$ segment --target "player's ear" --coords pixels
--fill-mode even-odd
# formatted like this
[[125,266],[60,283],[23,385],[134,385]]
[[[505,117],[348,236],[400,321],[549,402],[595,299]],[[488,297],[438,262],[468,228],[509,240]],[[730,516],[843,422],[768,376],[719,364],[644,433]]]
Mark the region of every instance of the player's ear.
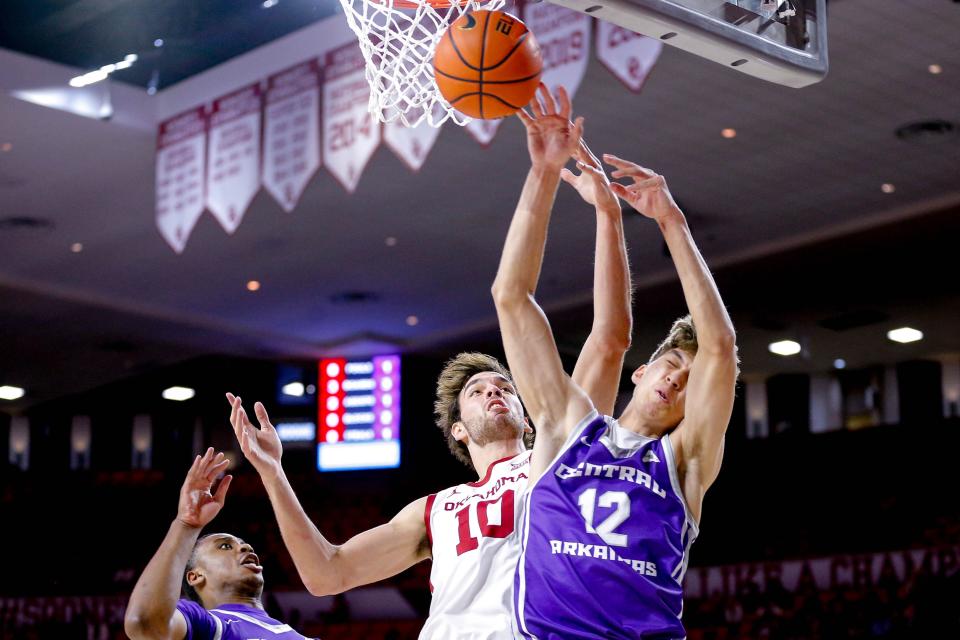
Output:
[[524,421],[523,419],[524,424],[523,431],[525,433],[534,433],[534,430],[527,416],[524,416]]
[[635,384],[639,383],[646,369],[646,365],[644,364],[639,367],[635,370],[631,376],[631,381]]
[[451,429],[451,433],[456,441],[465,442],[468,436],[468,433],[466,428],[462,421],[457,421],[452,425]]
[[205,578],[203,574],[196,569],[193,569],[186,572],[186,580],[189,585],[195,589],[201,587],[205,582]]

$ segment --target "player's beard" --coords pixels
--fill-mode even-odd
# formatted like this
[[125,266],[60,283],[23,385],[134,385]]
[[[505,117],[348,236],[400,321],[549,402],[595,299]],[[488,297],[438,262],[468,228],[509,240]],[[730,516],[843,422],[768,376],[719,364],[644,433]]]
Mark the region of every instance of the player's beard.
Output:
[[492,442],[506,440],[512,440],[521,438],[523,433],[523,421],[518,421],[512,413],[503,413],[492,417],[486,416],[469,421],[463,421],[472,442],[479,446],[483,446]]
[[236,596],[243,598],[252,598],[259,599],[262,594],[264,583],[262,574],[251,574],[236,581],[232,584],[232,590]]

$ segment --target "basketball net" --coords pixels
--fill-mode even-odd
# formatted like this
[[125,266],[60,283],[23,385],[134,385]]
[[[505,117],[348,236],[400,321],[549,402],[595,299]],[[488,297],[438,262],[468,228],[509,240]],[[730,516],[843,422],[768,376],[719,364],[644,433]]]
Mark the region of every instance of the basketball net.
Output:
[[436,86],[432,63],[435,47],[449,25],[464,14],[480,8],[495,10],[503,6],[505,0],[372,0],[340,0],[349,26],[358,38],[365,64],[365,75],[370,87],[368,111],[382,122],[398,121],[411,128],[424,121],[437,128],[449,119],[462,127],[472,119],[459,113],[444,100]]

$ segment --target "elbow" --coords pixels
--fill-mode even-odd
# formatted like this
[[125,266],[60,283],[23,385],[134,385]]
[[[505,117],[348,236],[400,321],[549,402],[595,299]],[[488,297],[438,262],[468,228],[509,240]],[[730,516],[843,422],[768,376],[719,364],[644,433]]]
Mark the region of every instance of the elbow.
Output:
[[708,341],[701,341],[698,347],[698,351],[707,350],[713,354],[722,355],[730,355],[735,357],[737,350],[736,339],[736,335],[732,327],[728,326],[715,335],[711,335]]
[[497,309],[508,309],[517,305],[529,299],[529,292],[523,288],[503,283],[499,281],[495,281],[491,289],[491,294]]
[[314,596],[319,597],[336,595],[348,590],[342,580],[331,579],[328,575],[324,577],[308,576],[303,578],[304,586],[309,593]]
[[156,637],[163,637],[154,633],[156,625],[151,622],[150,618],[141,611],[135,608],[128,607],[124,617],[124,631],[128,638],[132,640],[150,640]]
[[621,357],[630,349],[632,342],[631,327],[628,325],[620,327],[609,327],[599,328],[593,332],[592,341],[595,347],[602,355],[609,356]]

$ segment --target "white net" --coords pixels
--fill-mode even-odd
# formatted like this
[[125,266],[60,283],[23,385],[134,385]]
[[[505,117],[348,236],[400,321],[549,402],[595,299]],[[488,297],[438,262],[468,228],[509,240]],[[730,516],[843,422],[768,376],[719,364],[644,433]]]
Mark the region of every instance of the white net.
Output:
[[480,8],[498,10],[506,0],[451,0],[449,7],[436,7],[423,0],[340,0],[352,31],[357,35],[365,63],[365,74],[370,87],[369,111],[383,122],[399,121],[411,128],[424,120],[436,128],[449,119],[461,126],[472,120],[451,107],[440,94],[435,83],[432,62],[435,46],[449,25],[462,15]]

